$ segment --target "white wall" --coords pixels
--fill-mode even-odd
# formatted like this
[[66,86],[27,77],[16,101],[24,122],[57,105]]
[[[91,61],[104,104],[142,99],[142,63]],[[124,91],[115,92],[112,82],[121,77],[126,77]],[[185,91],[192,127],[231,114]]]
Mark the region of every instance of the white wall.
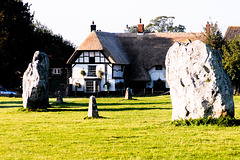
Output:
[[163,66],[162,70],[156,70],[156,67],[153,67],[148,71],[151,77],[151,82],[148,82],[146,86],[146,88],[152,88],[153,86],[153,81],[155,81],[159,79],[159,78],[163,81],[165,81],[165,84],[166,88],[169,88],[168,84],[167,86],[166,77],[166,70]]
[[[105,64],[76,64],[72,69],[72,76],[73,77],[69,78],[69,83],[72,84],[72,91],[75,91],[75,85],[74,87],[75,82],[79,83],[81,84],[81,88],[77,88],[77,91],[84,91],[85,89],[85,82],[84,78],[98,78],[100,77],[91,77],[87,76],[88,74],[88,65],[95,65],[96,67],[96,74],[98,74],[98,70],[100,70],[104,72],[104,75],[102,77],[100,86],[100,90],[103,91],[108,91],[106,90],[108,89],[103,87],[106,81],[105,78]],[[108,65],[107,66],[107,83],[108,81],[111,85],[109,89],[109,91],[115,91],[115,83],[119,81],[123,81],[123,78],[122,80],[117,79],[113,79],[112,70],[112,66]],[[83,70],[86,72],[86,76],[84,77],[79,73]]]

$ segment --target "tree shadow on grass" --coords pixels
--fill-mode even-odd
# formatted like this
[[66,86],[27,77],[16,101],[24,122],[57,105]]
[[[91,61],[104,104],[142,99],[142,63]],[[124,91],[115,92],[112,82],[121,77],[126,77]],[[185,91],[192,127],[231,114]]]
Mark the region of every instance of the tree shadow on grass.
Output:
[[22,104],[24,102],[20,101],[2,101],[4,102],[0,102],[0,104]]
[[9,108],[18,107],[22,107],[22,101],[2,101],[4,102],[0,102],[0,109],[3,108]]

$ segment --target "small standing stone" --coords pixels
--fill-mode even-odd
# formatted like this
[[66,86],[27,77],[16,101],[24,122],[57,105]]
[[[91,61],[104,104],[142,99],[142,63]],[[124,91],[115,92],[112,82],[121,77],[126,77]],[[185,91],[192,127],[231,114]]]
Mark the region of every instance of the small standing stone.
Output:
[[132,93],[130,88],[127,88],[126,91],[125,95],[125,99],[132,99]]
[[99,117],[97,106],[96,100],[95,96],[91,96],[89,101],[88,116],[89,117]]
[[63,103],[62,93],[59,89],[58,91],[57,99],[57,103]]

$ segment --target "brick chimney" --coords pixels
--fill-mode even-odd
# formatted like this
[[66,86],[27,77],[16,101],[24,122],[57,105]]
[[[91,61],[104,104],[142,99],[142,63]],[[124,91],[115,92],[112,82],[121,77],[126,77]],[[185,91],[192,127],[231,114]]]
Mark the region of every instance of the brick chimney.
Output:
[[208,21],[207,20],[206,29],[206,34],[209,35],[210,35],[210,25]]
[[141,24],[141,17],[139,22],[140,22],[138,25],[138,33],[144,33],[144,24]]
[[96,24],[95,26],[94,21],[92,21],[91,29],[91,33],[92,31],[96,31]]

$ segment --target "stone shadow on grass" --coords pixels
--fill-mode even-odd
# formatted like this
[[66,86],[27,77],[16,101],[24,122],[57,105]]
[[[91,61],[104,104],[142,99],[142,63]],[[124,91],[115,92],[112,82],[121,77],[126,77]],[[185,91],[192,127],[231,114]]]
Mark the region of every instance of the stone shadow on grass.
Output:
[[[169,110],[173,108],[168,108],[156,107],[155,105],[163,104],[161,105],[171,104],[171,102],[167,102],[155,103],[152,102],[148,103],[149,102],[143,103],[127,103],[125,102],[121,103],[117,102],[119,103],[97,103],[98,109],[100,111],[121,111],[140,110],[154,110],[158,109],[163,110]],[[54,102],[50,105],[53,106],[47,110],[51,112],[70,111],[88,111],[88,107],[89,103],[88,102],[82,103],[67,103],[65,102],[61,104],[56,102]],[[101,109],[101,106],[122,106],[122,107],[114,108],[110,108],[112,107],[107,108],[105,107]],[[141,107],[141,105],[154,105],[150,107]],[[123,107],[125,106],[130,106],[135,106],[137,107]]]
[[[163,104],[161,105],[171,104],[171,102],[164,102],[158,103],[154,103],[150,102],[152,103],[97,103],[97,106],[120,106],[129,105],[133,106],[148,105],[156,105]],[[65,103],[65,102],[61,104],[55,102],[50,105],[54,107],[52,108],[75,108],[84,107],[88,107],[89,103]]]
[[[154,106],[148,107],[125,107],[122,105],[134,105],[136,106],[150,104],[159,104],[157,103],[134,103],[130,104],[112,103],[97,103],[98,109],[98,111],[122,111],[139,110],[158,110],[156,109],[165,110],[170,110],[173,108],[163,108]],[[50,108],[48,108],[48,111],[52,112],[69,111],[88,111],[88,103],[68,103],[58,104],[54,103],[56,104],[50,104],[53,106]],[[123,106],[120,108],[121,107],[115,108],[99,108],[102,106],[112,106],[110,105]],[[164,102],[163,104],[165,104]]]

